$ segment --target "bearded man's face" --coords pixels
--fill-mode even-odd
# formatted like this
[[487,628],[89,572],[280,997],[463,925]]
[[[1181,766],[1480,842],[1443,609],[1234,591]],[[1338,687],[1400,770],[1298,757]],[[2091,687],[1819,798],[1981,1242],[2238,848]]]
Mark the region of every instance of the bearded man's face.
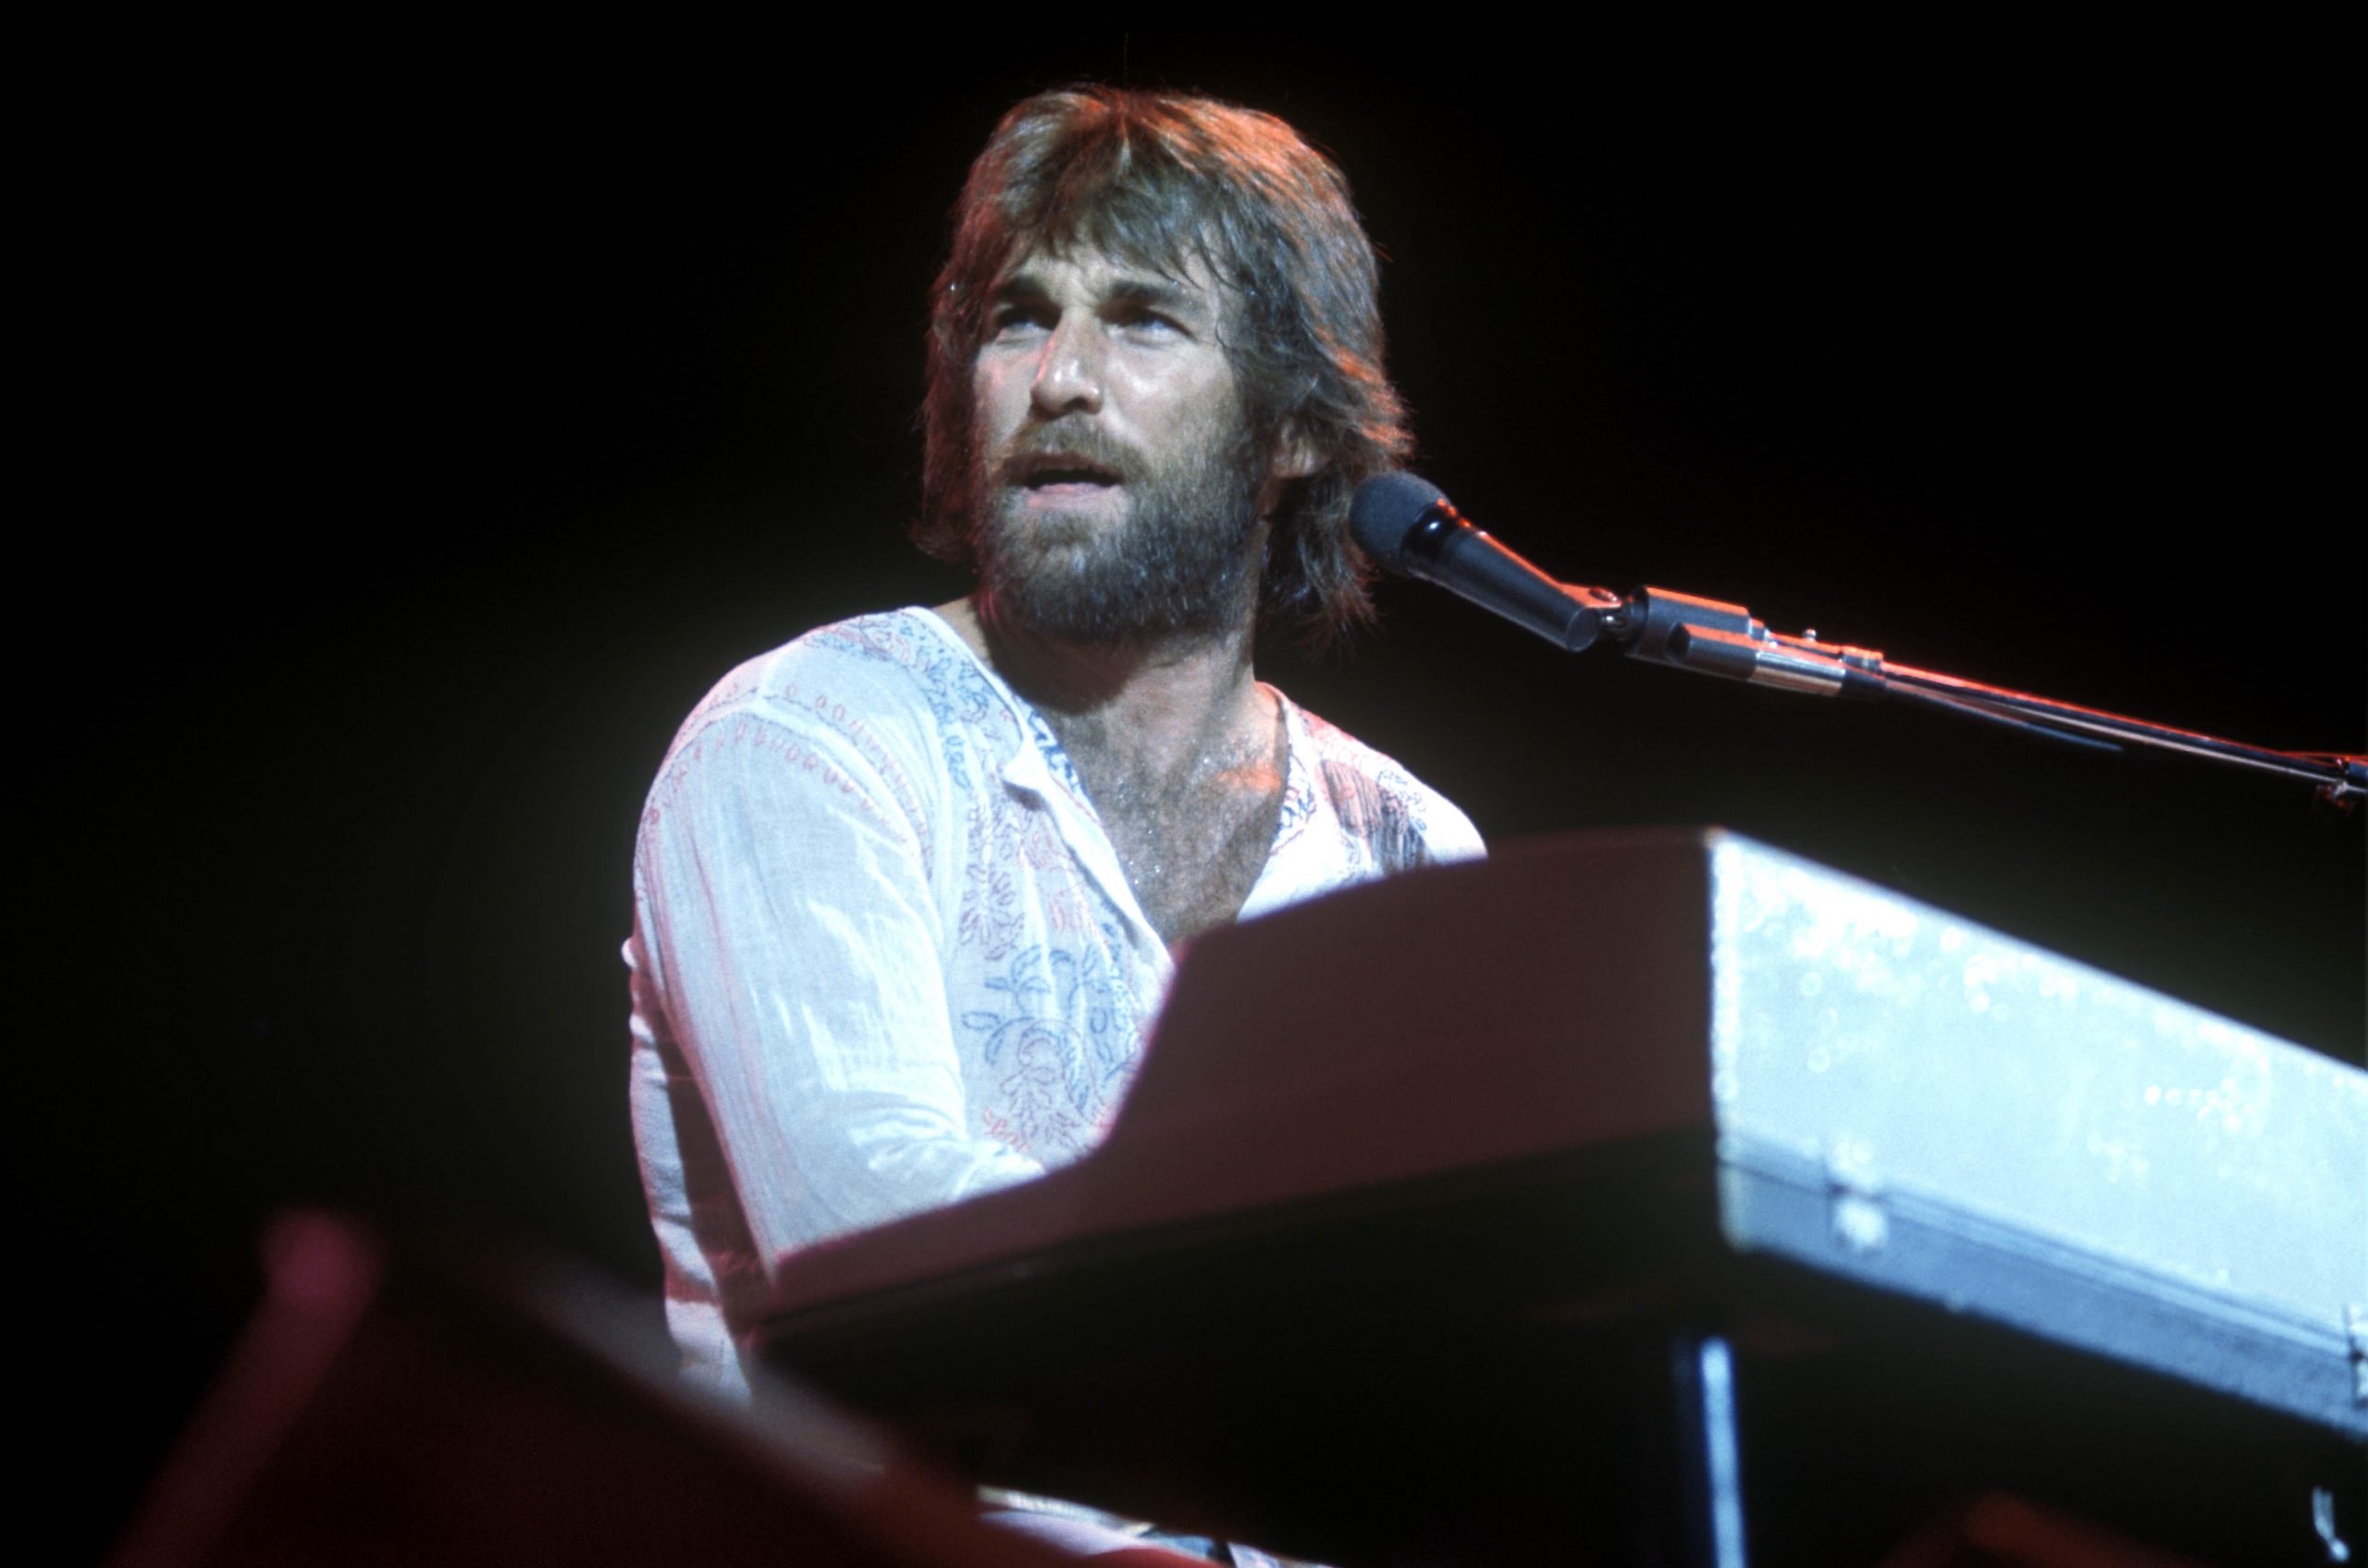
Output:
[[972,538],[984,588],[996,614],[1051,636],[1104,644],[1149,636],[1213,631],[1244,614],[1255,587],[1266,475],[1245,423],[1231,362],[1221,339],[1226,300],[1199,259],[1177,278],[1094,253],[1035,253],[1008,271],[991,302],[990,333],[973,366]]

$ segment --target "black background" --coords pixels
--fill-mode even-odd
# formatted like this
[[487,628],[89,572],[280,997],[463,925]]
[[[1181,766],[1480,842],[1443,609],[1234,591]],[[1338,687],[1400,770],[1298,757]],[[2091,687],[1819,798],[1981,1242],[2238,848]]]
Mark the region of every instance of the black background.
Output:
[[[2361,749],[2368,698],[2356,529],[2356,172],[2310,38],[1727,38],[1650,51],[1523,39],[1283,48],[1073,30],[904,56],[714,41],[673,69],[611,45],[599,68],[534,47],[472,68],[473,41],[313,41],[303,71],[99,72],[51,136],[40,324],[61,342],[29,504],[55,566],[18,576],[33,799],[24,810],[32,1178],[40,1359],[68,1347],[57,1439],[119,1510],[186,1413],[252,1299],[260,1217],[296,1201],[468,1226],[577,1255],[647,1290],[656,1278],[624,1120],[627,870],[639,800],[675,723],[722,671],[821,620],[961,591],[901,537],[917,499],[920,310],[959,178],[1003,106],[1076,76],[1207,90],[1283,114],[1343,164],[1382,250],[1393,370],[1415,407],[1423,468],[1474,519],[1566,578],[1703,593],[1914,662],[2272,746]],[[1386,634],[1344,661],[1265,660],[1261,672],[1463,803],[1490,839],[1634,822],[1722,822],[2340,1056],[2362,1057],[2362,829],[2315,815],[2305,786],[2082,753],[1931,718],[1826,705],[1548,648],[1431,589],[1389,584]]]

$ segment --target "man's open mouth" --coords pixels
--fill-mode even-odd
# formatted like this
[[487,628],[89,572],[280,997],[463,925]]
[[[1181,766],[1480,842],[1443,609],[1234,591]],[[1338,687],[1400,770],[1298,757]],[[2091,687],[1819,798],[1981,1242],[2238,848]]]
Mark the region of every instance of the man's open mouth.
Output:
[[1114,467],[1069,453],[1046,453],[1026,456],[1014,464],[1016,484],[1033,490],[1060,486],[1083,486],[1104,487],[1122,483],[1122,476]]

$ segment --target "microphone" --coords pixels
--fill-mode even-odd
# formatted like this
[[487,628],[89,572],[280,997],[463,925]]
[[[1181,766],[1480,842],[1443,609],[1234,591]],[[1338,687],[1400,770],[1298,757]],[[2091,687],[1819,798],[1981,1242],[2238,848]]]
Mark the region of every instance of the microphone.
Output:
[[1880,651],[1816,643],[1814,632],[1798,638],[1772,634],[1743,606],[1654,587],[1640,587],[1629,595],[1557,581],[1462,518],[1437,487],[1411,473],[1398,470],[1363,482],[1351,497],[1350,525],[1354,539],[1388,572],[1432,582],[1575,653],[1607,636],[1631,657],[1719,676],[1818,695],[1868,697],[1881,691]]
[[1605,590],[1560,583],[1463,519],[1437,488],[1410,472],[1392,471],[1363,482],[1352,496],[1350,523],[1354,540],[1388,572],[1435,583],[1572,652],[1584,651],[1603,633],[1605,618],[1623,608],[1621,597]]

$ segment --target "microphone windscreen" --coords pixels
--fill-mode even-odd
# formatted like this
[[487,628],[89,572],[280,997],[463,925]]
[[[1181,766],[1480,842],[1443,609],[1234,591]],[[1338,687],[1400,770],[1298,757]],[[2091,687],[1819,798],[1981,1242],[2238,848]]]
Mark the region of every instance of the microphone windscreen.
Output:
[[1387,571],[1402,571],[1400,546],[1430,507],[1445,499],[1438,488],[1413,474],[1400,470],[1380,475],[1359,485],[1352,497],[1349,521],[1353,538]]

